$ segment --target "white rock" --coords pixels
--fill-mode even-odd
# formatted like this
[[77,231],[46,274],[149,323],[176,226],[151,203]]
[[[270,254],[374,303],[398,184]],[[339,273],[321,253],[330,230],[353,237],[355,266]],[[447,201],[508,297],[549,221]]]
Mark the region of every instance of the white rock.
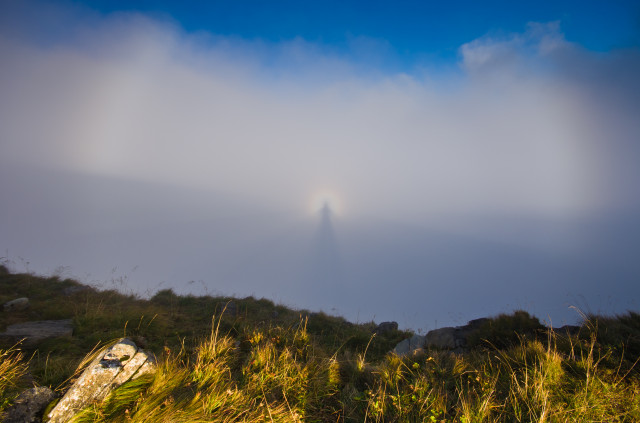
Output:
[[73,386],[69,389],[61,400],[49,414],[49,423],[60,423],[68,421],[79,411],[94,402],[101,401],[107,397],[111,391],[127,381],[155,370],[155,360],[153,356],[141,350],[129,339],[123,338],[94,359]]

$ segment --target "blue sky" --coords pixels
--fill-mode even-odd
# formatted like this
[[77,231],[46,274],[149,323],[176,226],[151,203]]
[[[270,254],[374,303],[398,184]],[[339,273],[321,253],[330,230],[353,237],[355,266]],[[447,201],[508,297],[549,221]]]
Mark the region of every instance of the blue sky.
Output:
[[[590,311],[617,312],[640,307],[640,267],[633,253],[640,249],[640,142],[640,26],[640,8],[636,2],[231,2],[83,2],[5,1],[0,4],[0,164],[4,205],[0,210],[0,257],[16,269],[26,267],[41,273],[59,272],[101,284],[128,278],[128,288],[143,295],[168,286],[184,292],[266,296],[293,306],[341,313],[353,320],[395,320],[405,327],[426,329],[520,308],[563,323],[577,319],[572,305]],[[336,275],[330,281],[319,279],[320,274]]]
[[[40,2],[41,5],[59,4],[63,7],[90,10],[96,13],[107,14],[127,12],[142,13],[155,19],[173,22],[188,33],[204,32],[217,35],[276,43],[299,38],[328,47],[345,54],[352,52],[354,39],[366,39],[384,48],[386,55],[384,64],[394,70],[408,71],[419,66],[431,67],[455,63],[459,56],[458,47],[469,41],[488,34],[497,37],[505,37],[520,32],[531,22],[559,22],[566,40],[596,52],[640,46],[640,7],[637,2],[626,0],[598,1],[556,1],[512,2],[499,0],[438,2],[428,1],[220,1],[115,1],[93,0],[83,2]],[[20,9],[13,1],[3,7]],[[32,8],[27,10],[34,14],[40,13]],[[26,12],[20,19],[29,19]]]
[[125,10],[138,11],[174,20],[187,31],[203,31],[252,39],[257,38],[275,42],[301,37],[307,40],[344,48],[350,37],[362,36],[388,42],[396,53],[409,62],[434,58],[448,60],[456,57],[458,46],[488,33],[502,33],[519,32],[530,22],[560,21],[566,38],[589,49],[599,51],[636,46],[640,43],[640,7],[635,1],[553,1],[515,2],[498,0],[486,1],[441,1],[394,1],[220,1],[203,2],[193,1],[178,2],[168,1],[89,1],[84,4],[101,11],[110,12]]

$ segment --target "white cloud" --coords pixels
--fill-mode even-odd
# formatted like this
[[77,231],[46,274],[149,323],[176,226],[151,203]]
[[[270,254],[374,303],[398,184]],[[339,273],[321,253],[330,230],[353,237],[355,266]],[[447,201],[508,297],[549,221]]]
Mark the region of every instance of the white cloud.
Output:
[[463,66],[467,72],[474,73],[485,70],[490,74],[501,68],[509,68],[510,73],[519,70],[523,67],[539,66],[545,57],[559,51],[572,48],[571,44],[567,42],[560,30],[560,21],[545,23],[532,22],[528,24],[525,32],[500,36],[488,35],[469,42],[459,47]]
[[[306,209],[306,200],[322,187],[343,194],[346,210],[417,220],[442,216],[502,214],[564,218],[589,213],[602,207],[601,181],[607,168],[598,158],[598,142],[588,128],[599,108],[583,104],[585,86],[576,84],[556,69],[556,54],[577,49],[564,40],[557,24],[531,24],[526,32],[496,39],[487,37],[463,45],[460,51],[467,78],[457,81],[453,89],[442,90],[435,82],[404,74],[361,73],[362,66],[325,47],[297,39],[277,45],[202,34],[185,34],[173,25],[137,15],[119,15],[98,19],[97,24],[44,46],[8,35],[0,39],[2,58],[0,135],[2,160],[25,161],[104,174],[238,192],[277,206]],[[354,39],[354,43],[368,52],[379,44]]]

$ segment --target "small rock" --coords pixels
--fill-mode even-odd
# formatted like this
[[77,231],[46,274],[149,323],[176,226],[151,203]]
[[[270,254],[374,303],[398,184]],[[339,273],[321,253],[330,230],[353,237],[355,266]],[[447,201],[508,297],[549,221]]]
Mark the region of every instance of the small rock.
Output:
[[398,330],[398,323],[394,321],[389,321],[391,322],[383,322],[381,323],[375,328],[374,333],[378,335],[381,335],[390,332]]
[[393,351],[395,353],[400,356],[411,354],[417,352],[425,347],[425,336],[417,335],[413,335],[412,337],[404,340],[397,344]]
[[95,401],[101,401],[105,398],[116,388],[130,379],[134,379],[144,374],[155,371],[156,364],[153,356],[141,350],[129,339],[124,338],[98,356],[87,368],[76,382],[65,394],[48,416],[50,423],[60,423],[69,421],[78,411]]
[[8,408],[4,416],[2,421],[6,423],[32,423],[41,421],[41,415],[46,407],[55,397],[54,391],[47,387],[35,387],[23,391],[14,401],[13,405]]
[[56,320],[36,321],[9,325],[6,331],[0,334],[0,340],[7,342],[14,343],[24,339],[24,345],[31,346],[47,338],[60,337],[72,337],[73,329],[72,319],[65,319],[63,320]]
[[21,297],[23,298],[18,298],[8,302],[4,304],[4,311],[8,312],[24,310],[28,308],[30,304],[29,303],[29,299],[25,297]]

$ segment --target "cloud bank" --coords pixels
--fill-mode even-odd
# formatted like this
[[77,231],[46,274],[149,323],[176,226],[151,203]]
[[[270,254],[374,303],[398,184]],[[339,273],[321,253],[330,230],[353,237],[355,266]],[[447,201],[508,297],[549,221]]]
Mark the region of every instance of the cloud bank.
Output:
[[460,50],[461,76],[430,79],[428,75],[359,73],[361,66],[325,48],[296,39],[276,45],[203,34],[186,34],[175,26],[132,13],[103,17],[88,29],[77,24],[66,35],[43,45],[5,35],[2,40],[2,155],[5,159],[34,162],[84,171],[239,192],[291,208],[324,185],[340,191],[355,213],[375,210],[393,215],[412,210],[415,218],[437,214],[499,213],[569,217],[592,212],[613,202],[604,192],[616,172],[602,156],[604,150],[622,160],[637,129],[637,51],[595,57],[564,40],[557,24],[531,24],[526,32],[497,39],[486,37],[463,45]]

